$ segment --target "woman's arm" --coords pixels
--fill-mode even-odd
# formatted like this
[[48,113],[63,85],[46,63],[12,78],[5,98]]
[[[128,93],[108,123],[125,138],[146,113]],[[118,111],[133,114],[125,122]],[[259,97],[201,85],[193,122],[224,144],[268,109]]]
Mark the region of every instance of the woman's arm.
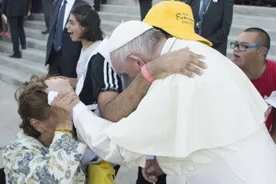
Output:
[[[65,133],[56,131],[53,141],[49,149],[49,153],[44,155],[42,153],[44,150],[36,145],[31,145],[30,147],[22,146],[18,146],[13,149],[7,149],[4,154],[4,158],[3,160],[7,177],[7,183],[25,183],[37,181],[41,183],[49,183],[54,184],[67,183],[71,183],[76,172],[79,167],[81,160],[86,149],[86,145],[78,142],[71,138],[71,136]],[[83,180],[85,180],[85,176],[83,176]]]

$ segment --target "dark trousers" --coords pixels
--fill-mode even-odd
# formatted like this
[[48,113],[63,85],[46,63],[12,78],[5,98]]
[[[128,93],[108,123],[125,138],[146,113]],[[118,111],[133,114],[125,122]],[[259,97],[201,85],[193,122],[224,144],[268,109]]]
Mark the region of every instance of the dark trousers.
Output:
[[[136,182],[136,184],[153,184],[148,182],[144,179],[144,178],[142,174],[142,169],[143,168],[139,167],[138,174],[138,178]],[[165,174],[158,177],[158,182],[157,180],[156,184],[166,184],[166,175]]]
[[147,14],[150,9],[151,9],[152,5],[152,0],[139,0],[140,8],[141,20],[143,20]]
[[66,55],[64,55],[64,53],[66,54],[66,52],[61,49],[60,51],[56,52],[54,48],[52,48],[51,51],[49,58],[49,62],[48,75],[58,75],[72,78],[76,78],[76,67],[74,64],[66,62]]
[[61,51],[57,52],[52,48],[49,59],[49,62],[48,75],[52,76],[53,75],[62,75],[62,73],[60,63],[62,60],[62,53]]
[[[2,12],[0,8],[0,29],[2,31],[3,28],[2,28]],[[1,8],[1,7],[0,7]]]
[[5,178],[4,168],[1,168],[0,171],[0,182],[1,184],[5,184],[6,183]]
[[45,22],[46,24],[46,28],[49,29],[50,21],[50,17],[52,10],[52,0],[41,0],[42,4],[43,11],[44,15]]
[[26,46],[26,38],[24,30],[23,23],[24,17],[22,16],[18,17],[8,17],[8,19],[10,26],[11,37],[13,45],[13,50],[15,54],[20,53],[19,46],[19,41],[20,39],[21,46],[24,47]]
[[94,8],[97,10],[101,9],[100,8],[101,0],[94,0]]
[[102,4],[106,4],[106,0],[94,0],[94,6],[95,10],[99,11],[100,9],[100,5]]

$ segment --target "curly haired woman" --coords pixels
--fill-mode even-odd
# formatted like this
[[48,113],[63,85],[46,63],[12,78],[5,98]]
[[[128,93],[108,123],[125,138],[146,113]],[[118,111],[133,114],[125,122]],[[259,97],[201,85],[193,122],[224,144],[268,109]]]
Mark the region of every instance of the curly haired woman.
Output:
[[[68,184],[82,184],[86,183],[85,175],[80,166],[80,162],[86,149],[86,145],[79,142],[74,139],[72,133],[71,113],[63,110],[53,108],[48,104],[47,91],[47,87],[44,79],[40,79],[33,77],[30,82],[24,84],[24,86],[17,90],[15,95],[18,102],[18,112],[22,121],[20,125],[21,130],[13,140],[8,145],[4,151],[3,158],[3,162],[6,175],[6,183],[22,183],[59,184],[63,183]],[[74,100],[70,100],[70,104],[74,105],[78,102],[78,98],[74,98]],[[57,114],[62,115],[63,118],[57,118]]]

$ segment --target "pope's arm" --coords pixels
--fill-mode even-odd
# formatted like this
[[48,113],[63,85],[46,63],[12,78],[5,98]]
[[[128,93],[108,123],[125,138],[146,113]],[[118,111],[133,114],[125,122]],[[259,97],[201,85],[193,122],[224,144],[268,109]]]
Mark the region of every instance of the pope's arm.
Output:
[[[95,115],[82,104],[81,102],[74,107],[73,114],[74,124],[77,130],[78,135],[98,156],[104,160],[122,165],[127,163],[144,167],[147,155],[171,154],[165,152],[170,152],[174,146],[170,144],[166,143],[168,138],[174,139],[175,123],[174,118],[176,115],[174,110],[170,108],[171,103],[176,104],[178,99],[174,91],[172,91],[170,80],[164,80],[167,82],[160,80],[155,82],[151,89],[141,102],[136,110],[127,117],[122,119],[116,123],[100,118]],[[177,82],[172,85],[176,90],[177,86]]]
[[136,165],[140,165],[142,168],[145,164],[146,156],[128,151],[120,147],[110,140],[107,131],[112,122],[98,117],[94,113],[87,109],[85,105],[80,101],[73,109],[73,117],[75,128],[76,126],[78,136],[102,159],[110,162],[122,165],[126,165],[130,163]]

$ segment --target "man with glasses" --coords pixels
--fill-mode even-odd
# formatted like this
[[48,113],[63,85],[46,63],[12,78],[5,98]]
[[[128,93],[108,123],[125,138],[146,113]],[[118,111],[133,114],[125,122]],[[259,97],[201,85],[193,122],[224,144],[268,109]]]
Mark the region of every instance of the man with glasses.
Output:
[[[231,48],[234,49],[234,62],[248,77],[254,85],[259,92],[264,98],[270,96],[273,91],[276,91],[276,62],[273,61],[266,58],[270,47],[270,37],[267,32],[259,28],[253,27],[247,29],[238,37],[237,41],[230,43]],[[275,108],[271,108],[271,110],[266,121],[266,125],[275,143],[276,141],[276,133],[275,129],[276,117]]]

